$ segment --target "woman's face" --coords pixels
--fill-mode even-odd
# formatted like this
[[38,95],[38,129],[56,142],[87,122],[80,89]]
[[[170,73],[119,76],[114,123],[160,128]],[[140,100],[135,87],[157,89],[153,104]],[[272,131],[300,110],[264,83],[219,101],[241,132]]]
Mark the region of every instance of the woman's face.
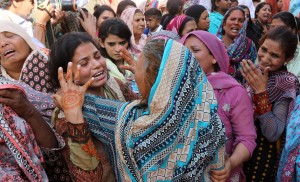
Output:
[[102,22],[107,19],[109,18],[113,18],[114,16],[114,14],[110,11],[107,10],[103,11],[101,15],[99,17],[97,21],[97,27],[99,28]]
[[144,31],[145,25],[145,18],[143,13],[139,12],[138,12],[134,14],[133,21],[133,34],[136,35],[142,35]]
[[196,20],[192,20],[190,21],[189,21],[185,24],[183,29],[181,33],[181,37],[182,37],[188,33],[196,30],[197,29],[197,25],[195,21]]
[[0,55],[1,65],[7,70],[15,71],[19,71],[20,72],[26,59],[31,52],[31,48],[30,47],[24,39],[18,35],[15,34],[10,32],[4,32],[0,33]]
[[245,22],[245,17],[241,10],[233,10],[229,16],[228,17],[223,26],[223,28],[225,32],[225,36],[227,36],[232,39],[236,38],[238,35],[243,26],[244,20]]
[[283,51],[281,45],[280,47],[280,43],[270,39],[266,39],[258,51],[258,64],[261,69],[262,70],[263,70],[268,67],[269,67],[269,71],[276,71],[280,69],[284,64],[284,63],[289,61],[289,59],[286,59],[285,54]]
[[247,22],[252,19],[251,18],[250,12],[248,8],[244,8],[246,9],[242,9],[244,10],[247,21]]
[[206,9],[201,15],[199,18],[197,28],[197,30],[203,30],[207,31],[209,28],[210,21],[208,12]]
[[259,10],[259,12],[257,14],[257,19],[261,22],[265,23],[268,22],[271,17],[272,13],[270,5],[266,4]]
[[185,42],[184,45],[189,48],[191,52],[192,52],[199,63],[201,67],[206,74],[213,72],[214,72],[214,64],[216,64],[216,61],[204,43],[195,36],[193,35],[192,35],[188,37]]
[[137,61],[136,68],[137,71],[135,73],[135,80],[142,98],[146,98],[147,96],[147,92],[150,92],[150,88],[147,88],[146,84],[145,83],[145,69],[146,69],[144,64],[145,58],[144,53],[142,52],[139,57]]
[[95,44],[88,42],[90,43],[83,43],[78,46],[75,51],[74,54],[72,61],[73,65],[73,73],[75,73],[77,69],[77,65],[81,65],[80,72],[80,79],[78,80],[80,85],[84,84],[93,77],[94,77],[94,81],[90,87],[97,88],[97,87],[101,87],[106,84],[107,78],[107,71],[105,59],[102,57],[99,51],[94,45]]
[[100,43],[101,47],[105,48],[106,51],[109,56],[110,57],[114,60],[118,61],[123,59],[120,55],[121,48],[124,47],[126,49],[128,49],[128,44],[129,44],[127,40],[119,37],[119,36],[111,34],[109,34],[105,41]]

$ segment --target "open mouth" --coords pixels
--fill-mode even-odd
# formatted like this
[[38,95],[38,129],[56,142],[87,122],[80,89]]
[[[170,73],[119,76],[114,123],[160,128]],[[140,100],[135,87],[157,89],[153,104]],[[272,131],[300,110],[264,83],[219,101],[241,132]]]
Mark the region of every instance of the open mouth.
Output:
[[238,28],[231,28],[231,31],[234,33],[239,33],[240,29]]
[[7,56],[15,52],[14,50],[8,50],[6,51],[5,51],[3,55],[6,57]]
[[102,71],[100,72],[96,73],[98,74],[93,75],[94,78],[97,77],[101,76],[101,74],[102,76],[104,72]]

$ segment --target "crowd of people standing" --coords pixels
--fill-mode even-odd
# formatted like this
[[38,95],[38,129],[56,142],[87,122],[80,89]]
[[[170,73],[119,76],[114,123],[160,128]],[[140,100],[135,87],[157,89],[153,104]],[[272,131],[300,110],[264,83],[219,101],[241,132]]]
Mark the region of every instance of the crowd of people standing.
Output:
[[300,181],[300,175],[300,87],[300,1],[296,0],[255,0],[121,0],[103,0],[90,12],[84,8],[71,11],[64,11],[48,0],[42,3],[34,0],[0,0],[0,181],[211,181],[215,182],[276,181]]

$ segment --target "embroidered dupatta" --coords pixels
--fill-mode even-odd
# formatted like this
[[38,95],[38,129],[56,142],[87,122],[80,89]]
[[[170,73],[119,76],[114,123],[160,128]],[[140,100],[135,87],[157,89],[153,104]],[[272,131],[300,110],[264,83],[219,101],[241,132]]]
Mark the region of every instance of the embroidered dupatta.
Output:
[[107,100],[89,95],[85,97],[85,101],[83,109],[85,118],[93,135],[98,139],[108,145],[111,156],[114,160],[116,171],[119,175],[119,181],[155,181],[159,180],[178,181],[210,181],[209,173],[211,169],[220,169],[224,167],[225,153],[225,130],[223,125],[217,114],[217,104],[214,92],[199,64],[186,47],[172,40],[168,40],[166,44],[162,60],[156,81],[151,89],[147,107],[143,107],[138,100],[131,103],[125,103]]

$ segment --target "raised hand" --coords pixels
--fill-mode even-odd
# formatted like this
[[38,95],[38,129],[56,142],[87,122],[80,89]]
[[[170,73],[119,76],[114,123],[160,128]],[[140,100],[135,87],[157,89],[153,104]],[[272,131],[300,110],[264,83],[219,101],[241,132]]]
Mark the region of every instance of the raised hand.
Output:
[[135,74],[136,66],[136,62],[133,58],[131,54],[130,54],[128,50],[123,47],[122,46],[120,54],[125,61],[128,65],[122,65],[121,68],[124,69],[131,71],[134,75]]
[[74,124],[77,124],[85,122],[84,121],[82,113],[82,107],[84,100],[84,95],[89,86],[92,84],[93,80],[93,78],[92,78],[82,86],[81,86],[77,84],[80,77],[80,65],[77,66],[77,69],[73,80],[72,63],[73,62],[69,62],[67,68],[67,72],[64,76],[63,69],[60,67],[58,70],[58,79],[61,87],[60,92],[55,94],[53,97],[57,102],[63,110],[65,115],[66,120]]
[[240,70],[242,74],[242,75],[246,80],[253,90],[254,90],[255,94],[258,94],[266,91],[267,89],[268,75],[269,67],[265,68],[263,71],[263,72],[254,65],[251,60],[244,60],[241,62],[241,66],[242,66]]

